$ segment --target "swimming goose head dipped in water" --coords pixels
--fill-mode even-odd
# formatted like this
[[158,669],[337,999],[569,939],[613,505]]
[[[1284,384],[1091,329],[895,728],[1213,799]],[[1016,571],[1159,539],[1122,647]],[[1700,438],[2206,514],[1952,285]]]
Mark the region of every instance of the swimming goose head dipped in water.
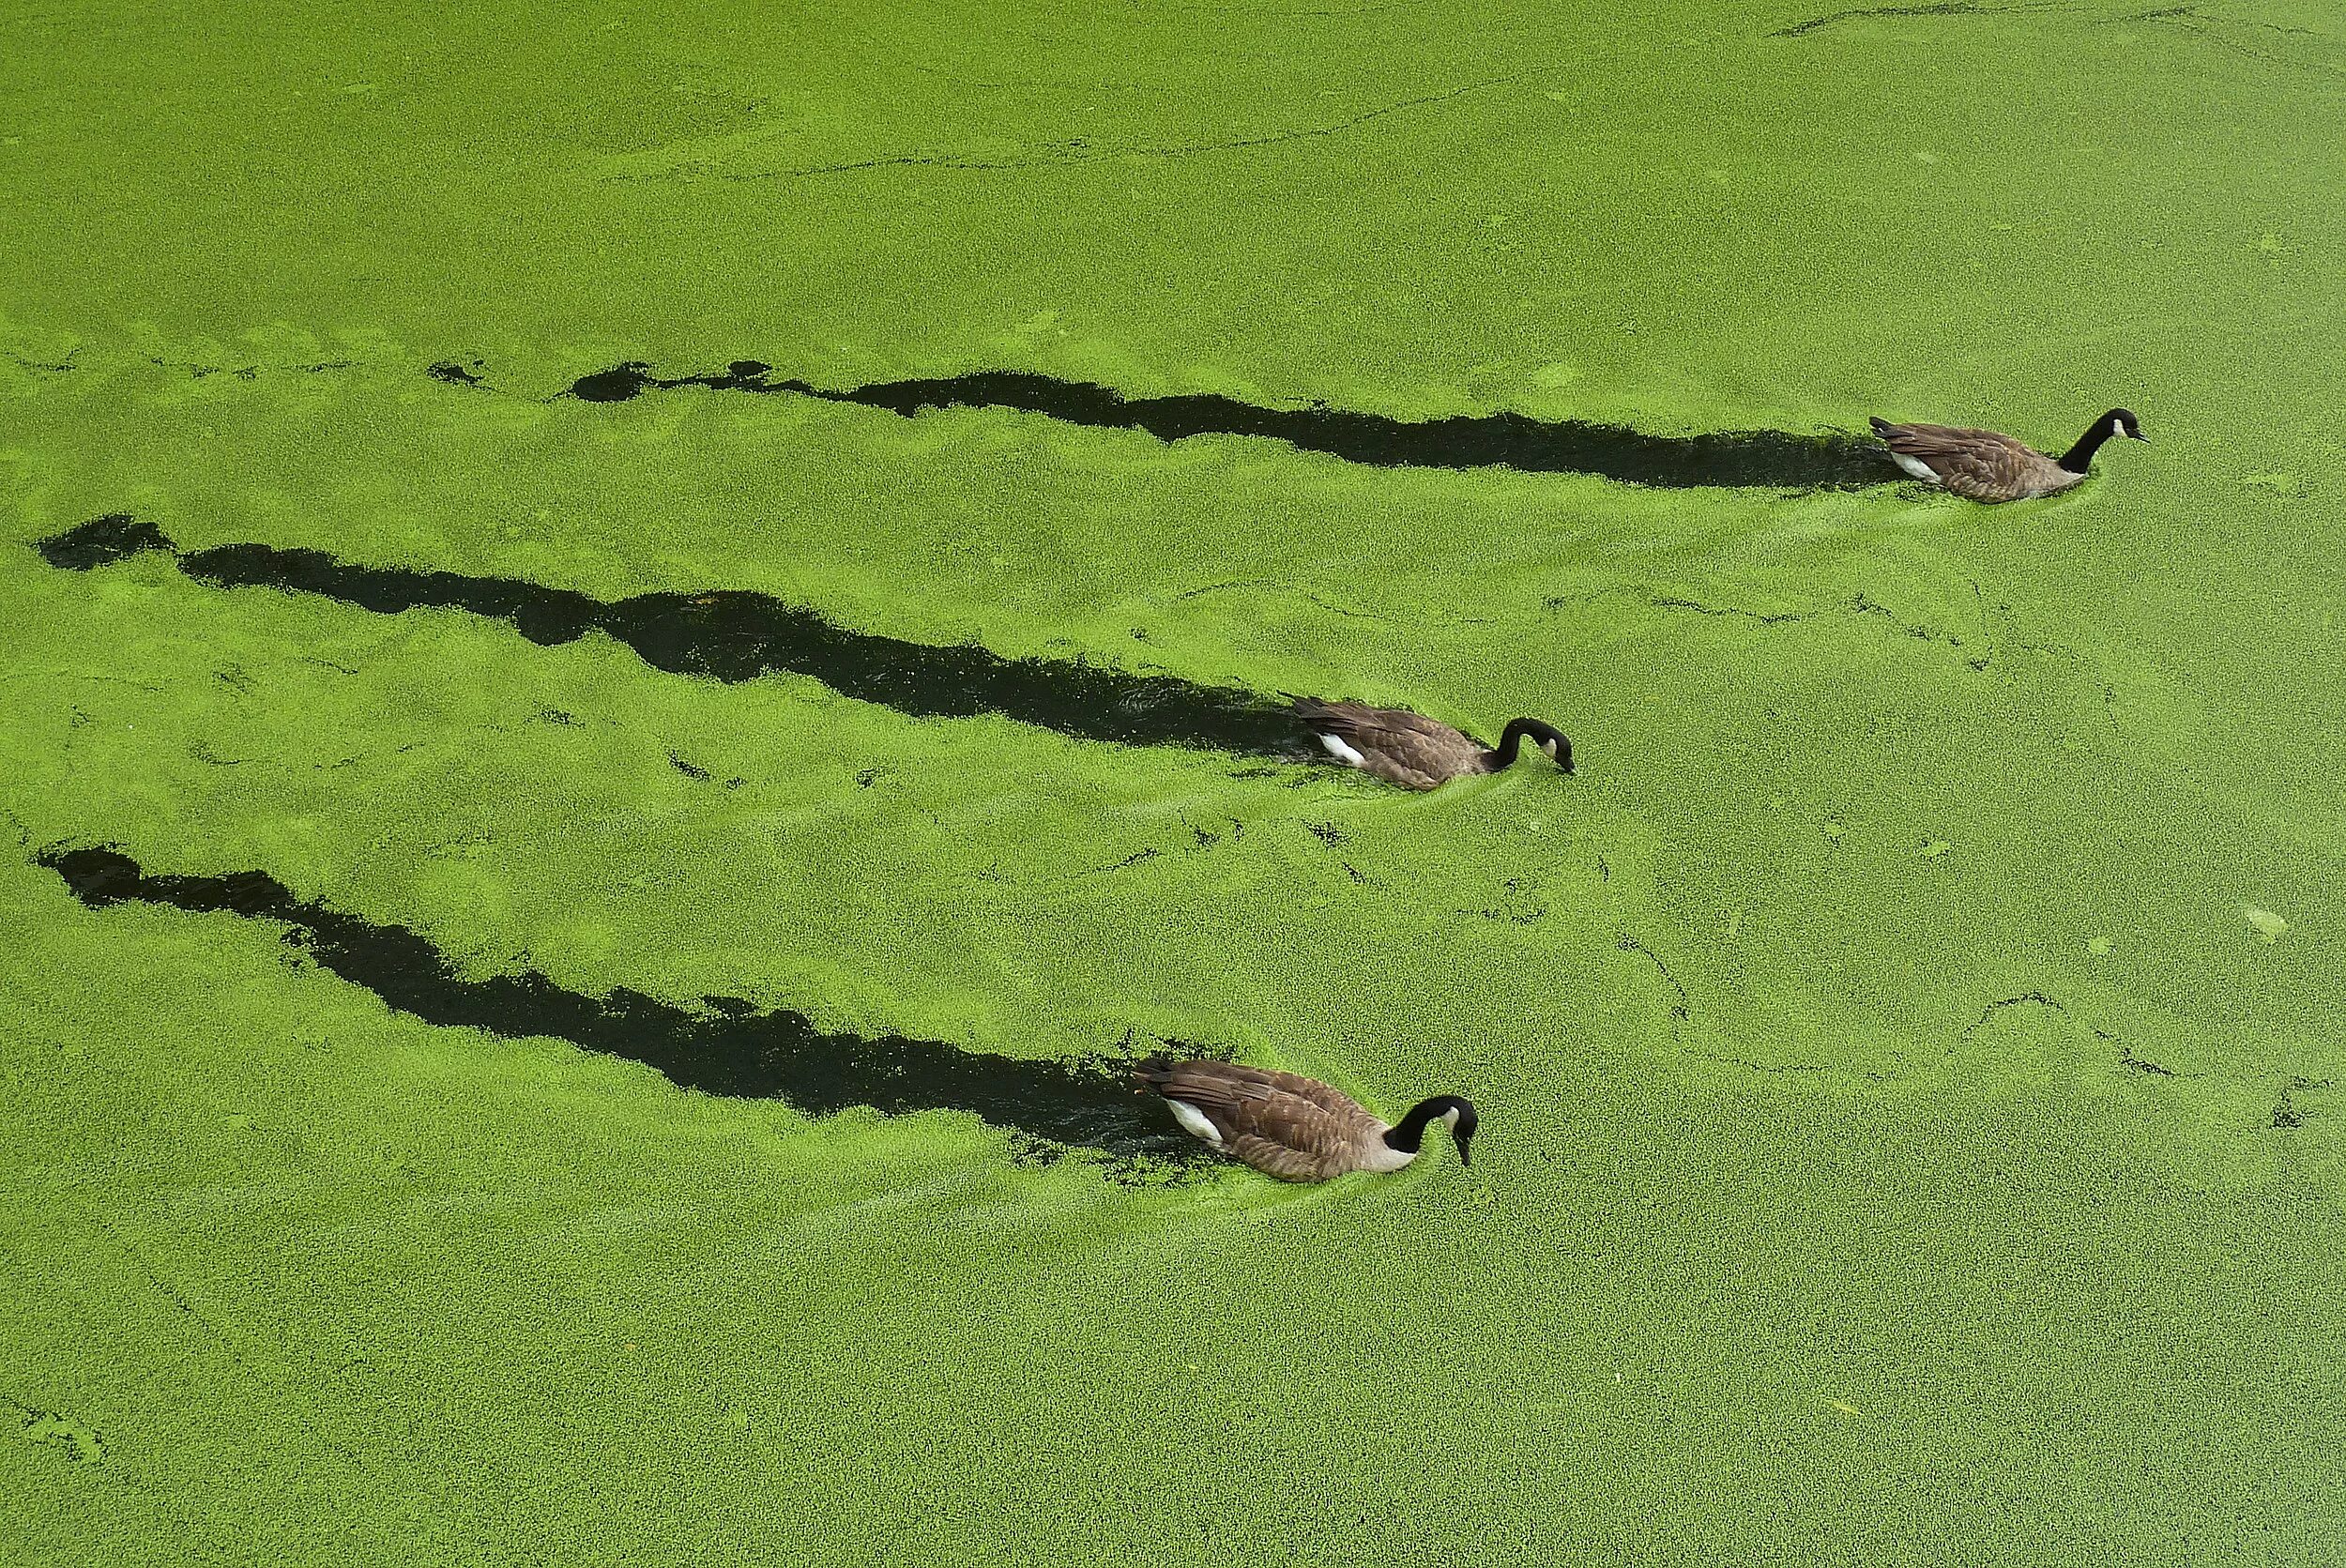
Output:
[[1498,746],[1488,747],[1449,725],[1407,709],[1372,708],[1356,702],[1291,697],[1294,714],[1334,759],[1382,780],[1414,790],[1428,790],[1455,778],[1500,771],[1515,764],[1527,739],[1568,774],[1575,771],[1570,739],[1552,724],[1536,718],[1518,718],[1507,723]]
[[1421,1100],[1395,1124],[1388,1124],[1341,1090],[1295,1073],[1217,1060],[1177,1060],[1156,1057],[1135,1068],[1135,1079],[1166,1100],[1178,1123],[1209,1146],[1282,1180],[1318,1181],[1355,1172],[1393,1172],[1409,1165],[1422,1150],[1424,1133],[1437,1121],[1449,1129],[1464,1166],[1479,1122],[1472,1102],[1450,1093]]

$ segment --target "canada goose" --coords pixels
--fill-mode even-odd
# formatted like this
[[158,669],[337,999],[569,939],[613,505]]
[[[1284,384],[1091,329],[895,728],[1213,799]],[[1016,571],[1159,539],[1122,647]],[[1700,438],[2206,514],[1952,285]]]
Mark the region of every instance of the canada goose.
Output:
[[1335,759],[1381,779],[1414,790],[1428,790],[1457,777],[1501,770],[1514,764],[1527,735],[1567,774],[1574,772],[1570,741],[1561,732],[1541,720],[1520,717],[1507,723],[1499,747],[1488,748],[1451,726],[1409,710],[1375,708],[1354,702],[1292,696],[1293,711]]
[[1353,1172],[1392,1172],[1405,1167],[1418,1156],[1426,1125],[1439,1119],[1451,1129],[1463,1166],[1478,1119],[1470,1101],[1445,1094],[1420,1101],[1396,1126],[1389,1126],[1341,1090],[1298,1074],[1214,1060],[1176,1061],[1155,1057],[1135,1067],[1135,1077],[1167,1100],[1180,1125],[1210,1146],[1273,1177],[1289,1181],[1317,1181]]
[[1887,444],[1892,460],[1908,474],[1975,501],[1995,502],[2038,497],[2066,491],[2085,480],[2093,456],[2104,441],[2116,434],[2147,443],[2133,411],[2116,407],[2096,419],[2067,452],[2056,461],[2008,436],[1989,431],[1917,423],[1895,425],[1877,417],[1869,419],[1873,429]]

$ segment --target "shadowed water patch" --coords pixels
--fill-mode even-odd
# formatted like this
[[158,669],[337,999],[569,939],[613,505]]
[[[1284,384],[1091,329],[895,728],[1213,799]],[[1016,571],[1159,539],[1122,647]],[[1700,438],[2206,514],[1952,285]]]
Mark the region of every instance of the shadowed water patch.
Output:
[[154,524],[117,514],[82,525],[36,546],[53,566],[84,571],[147,552],[168,553],[188,577],[220,587],[253,586],[315,594],[385,615],[423,607],[455,608],[510,623],[534,643],[554,647],[602,631],[661,670],[737,684],[783,671],[812,677],[843,694],[917,717],[1003,716],[1089,740],[1180,746],[1303,761],[1318,754],[1284,707],[1245,689],[1201,685],[1167,676],[1143,676],[1073,661],[1005,658],[978,647],[920,644],[839,627],[810,610],[750,591],[645,594],[612,601],[516,579],[355,565],[313,550],[232,543],[183,554]]
[[622,987],[602,997],[567,990],[538,972],[465,979],[427,938],[403,924],[376,924],[301,898],[264,872],[212,876],[147,874],[128,855],[108,847],[84,847],[38,855],[89,908],[137,901],[199,913],[225,912],[284,925],[284,938],[328,970],[372,992],[392,1008],[436,1026],[476,1028],[507,1039],[543,1035],[652,1068],[679,1087],[728,1097],[779,1100],[812,1117],[864,1106],[891,1116],[938,1109],[968,1112],[993,1126],[1064,1147],[1092,1149],[1128,1160],[1203,1162],[1201,1147],[1169,1124],[1160,1105],[1136,1092],[1119,1063],[1108,1059],[1026,1060],[891,1035],[876,1039],[825,1032],[795,1011],[762,1011],[739,998],[709,997],[704,1014]]
[[651,390],[692,387],[767,394],[791,394],[889,411],[907,419],[931,408],[990,407],[1040,414],[1078,425],[1143,431],[1168,442],[1204,434],[1257,435],[1367,465],[1455,468],[1502,466],[1531,472],[1577,473],[1656,487],[1745,487],[1849,490],[1894,482],[1902,477],[1885,464],[1878,444],[1851,435],[1757,430],[1670,436],[1584,420],[1542,420],[1512,412],[1414,421],[1318,405],[1285,410],[1247,403],[1215,393],[1128,399],[1108,387],[1028,373],[980,372],[947,378],[904,379],[837,390],[794,379],[769,380],[770,366],[744,359],[719,372],[661,378],[640,361],[579,377],[566,395],[595,403],[623,402]]

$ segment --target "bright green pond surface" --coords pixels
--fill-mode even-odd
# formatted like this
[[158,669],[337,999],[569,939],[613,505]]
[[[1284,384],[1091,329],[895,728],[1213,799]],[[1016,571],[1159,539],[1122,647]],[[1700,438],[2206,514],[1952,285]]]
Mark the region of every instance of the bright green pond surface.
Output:
[[[2346,23],[2323,4],[1980,4],[1823,16],[1815,0],[1600,6],[716,4],[674,8],[55,8],[0,16],[0,1071],[9,1158],[0,1210],[0,1479],[21,1562],[793,1562],[2336,1563],[2346,1537],[2346,1049],[2338,1038],[2346,292]],[[827,1027],[1041,1058],[1114,1051],[1136,1029],[1331,1078],[1390,1113],[1439,1088],[1478,1099],[1477,1161],[1298,1191],[1235,1170],[1175,1187],[1123,1186],[956,1114],[826,1118],[702,1095],[568,1044],[426,1026],[290,954],[270,924],[141,905],[85,910],[34,854],[97,842],[160,872],[265,871],[340,910],[420,929],[474,971],[800,1009]],[[756,588],[873,632],[1409,704],[1483,730],[1536,712],[1573,733],[1581,775],[1531,767],[1424,798],[1203,753],[1112,747],[997,720],[915,721],[789,677],[728,687],[657,671],[609,641],[540,648],[495,621],[197,585],[154,556],[84,575],[44,566],[30,541],[123,510],[191,547],[250,540],[592,591]],[[1676,432],[1861,427],[1866,414],[1993,424],[2055,449],[2116,402],[2146,426],[2072,497],[1994,510],[1919,495],[1648,490],[1567,475],[1373,469],[1239,436],[1180,443],[991,410],[920,416],[688,389],[603,406],[544,396],[627,358],[681,374],[749,357],[827,386],[994,368],[1417,418],[1508,409]]]

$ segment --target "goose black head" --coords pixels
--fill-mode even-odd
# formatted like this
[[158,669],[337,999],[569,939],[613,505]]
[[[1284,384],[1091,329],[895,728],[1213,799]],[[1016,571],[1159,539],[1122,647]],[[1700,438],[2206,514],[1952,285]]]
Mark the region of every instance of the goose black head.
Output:
[[1478,1126],[1477,1113],[1471,1102],[1458,1096],[1444,1096],[1440,1098],[1444,1107],[1440,1117],[1451,1129],[1462,1167],[1470,1165],[1470,1145]]
[[1425,1129],[1438,1120],[1450,1128],[1463,1165],[1470,1164],[1470,1143],[1479,1124],[1473,1103],[1460,1096],[1444,1094],[1431,1097],[1418,1103],[1383,1138],[1387,1146],[1412,1155],[1419,1153]]
[[1439,1120],[1450,1129],[1463,1166],[1470,1165],[1470,1146],[1478,1127],[1478,1115],[1471,1102],[1458,1095],[1439,1095],[1423,1102],[1412,1114],[1412,1120],[1423,1115],[1428,1121]]
[[2137,416],[2130,409],[2116,407],[2096,418],[2075,445],[2057,461],[2060,467],[2073,474],[2083,475],[2088,471],[2094,455],[2109,438],[2125,437],[2147,443],[2149,438],[2141,433]]
[[1523,738],[1529,738],[1566,774],[1574,773],[1572,744],[1568,738],[1554,726],[1542,720],[1527,717],[1514,720],[1507,726],[1497,752],[1502,767],[1513,763]]

